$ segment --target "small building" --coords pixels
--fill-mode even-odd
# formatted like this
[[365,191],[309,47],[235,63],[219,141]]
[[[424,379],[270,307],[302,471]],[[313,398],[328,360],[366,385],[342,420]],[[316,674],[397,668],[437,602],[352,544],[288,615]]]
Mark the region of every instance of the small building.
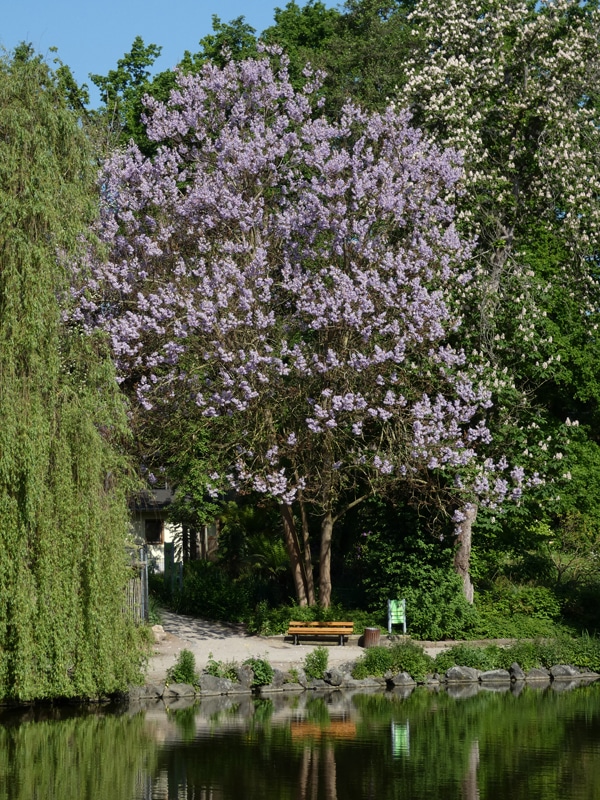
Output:
[[165,572],[164,544],[174,543],[175,561],[200,560],[212,560],[215,556],[218,544],[218,521],[201,527],[199,531],[193,531],[186,527],[173,524],[169,519],[169,508],[174,498],[174,493],[168,483],[136,495],[130,503],[132,528],[132,532],[137,539],[146,542],[148,549],[148,559],[152,570]]

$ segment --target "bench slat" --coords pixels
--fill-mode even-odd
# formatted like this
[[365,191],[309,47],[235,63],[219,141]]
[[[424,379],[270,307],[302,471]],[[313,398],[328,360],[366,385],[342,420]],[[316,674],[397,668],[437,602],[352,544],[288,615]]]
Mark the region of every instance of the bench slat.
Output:
[[354,623],[351,621],[307,621],[309,622],[293,620],[289,622],[289,627],[330,627],[328,626],[337,627],[345,626],[353,627]]

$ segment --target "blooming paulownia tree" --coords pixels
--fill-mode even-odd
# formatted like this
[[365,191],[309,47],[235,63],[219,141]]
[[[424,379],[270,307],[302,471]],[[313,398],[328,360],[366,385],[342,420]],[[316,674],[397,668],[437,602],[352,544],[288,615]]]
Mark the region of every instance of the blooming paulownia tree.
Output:
[[215,492],[225,485],[269,495],[280,504],[299,602],[314,602],[310,561],[296,534],[294,518],[320,520],[319,603],[328,607],[331,596],[330,560],[335,522],[375,488],[397,481],[418,481],[437,473],[441,483],[495,503],[522,490],[523,472],[486,460],[481,453],[490,438],[484,417],[492,402],[480,368],[447,343],[461,322],[451,313],[446,297],[471,279],[466,264],[470,251],[454,231],[452,198],[459,189],[462,168],[456,151],[440,151],[409,125],[408,113],[392,109],[371,115],[349,104],[337,122],[329,123],[318,112],[319,76],[313,76],[301,93],[292,89],[283,57],[276,73],[265,58],[227,64],[222,70],[208,63],[198,76],[181,75],[167,105],[147,98],[147,135],[160,144],[156,156],[146,159],[134,145],[107,161],[102,178],[103,209],[97,234],[106,247],[80,273],[79,312],[86,325],[107,331],[120,374],[147,413],[154,413],[183,405],[215,429],[214,448],[221,466],[209,476]]

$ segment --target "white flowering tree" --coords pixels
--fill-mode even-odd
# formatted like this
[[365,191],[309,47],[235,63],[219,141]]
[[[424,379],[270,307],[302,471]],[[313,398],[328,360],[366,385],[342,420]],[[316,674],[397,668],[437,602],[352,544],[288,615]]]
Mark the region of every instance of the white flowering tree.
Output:
[[[464,194],[457,196],[457,225],[462,234],[475,239],[475,280],[455,297],[466,321],[461,330],[464,345],[497,370],[491,387],[496,394],[497,419],[492,425],[497,442],[504,440],[513,460],[530,465],[535,450],[541,459],[548,455],[547,436],[540,437],[539,420],[524,424],[534,397],[561,419],[578,403],[600,399],[596,375],[599,295],[595,268],[600,227],[600,131],[597,102],[600,88],[600,17],[594,5],[570,0],[490,0],[420,0],[409,17],[415,45],[396,99],[399,106],[410,108],[414,119],[439,145],[455,147],[465,156]],[[467,596],[473,596],[468,573],[472,526],[478,510],[475,501],[465,507],[455,564],[464,579]],[[523,425],[530,425],[528,447]],[[522,443],[521,453],[515,449],[515,438]]]

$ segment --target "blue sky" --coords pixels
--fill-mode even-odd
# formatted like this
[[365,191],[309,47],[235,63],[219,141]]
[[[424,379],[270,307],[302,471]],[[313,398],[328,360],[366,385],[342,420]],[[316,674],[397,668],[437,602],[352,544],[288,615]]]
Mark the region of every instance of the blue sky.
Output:
[[[90,2],[83,0],[1,0],[0,44],[10,51],[21,41],[31,42],[36,50],[51,60],[54,56],[48,50],[53,46],[58,47],[58,54],[64,63],[69,65],[78,81],[88,83],[91,89],[95,89],[88,79],[88,73],[106,74],[129,49],[136,35],[141,35],[146,44],[155,43],[163,47],[161,56],[154,67],[158,70],[167,69],[175,65],[185,50],[197,51],[199,39],[212,30],[211,16],[216,13],[225,23],[242,15],[259,33],[273,23],[273,11],[276,6],[285,7],[287,0],[255,0],[249,3],[238,0],[109,0]],[[334,7],[339,4],[331,0],[325,0],[326,5]],[[96,105],[98,96],[92,92],[92,105]],[[304,5],[304,0],[299,0],[299,5]]]

